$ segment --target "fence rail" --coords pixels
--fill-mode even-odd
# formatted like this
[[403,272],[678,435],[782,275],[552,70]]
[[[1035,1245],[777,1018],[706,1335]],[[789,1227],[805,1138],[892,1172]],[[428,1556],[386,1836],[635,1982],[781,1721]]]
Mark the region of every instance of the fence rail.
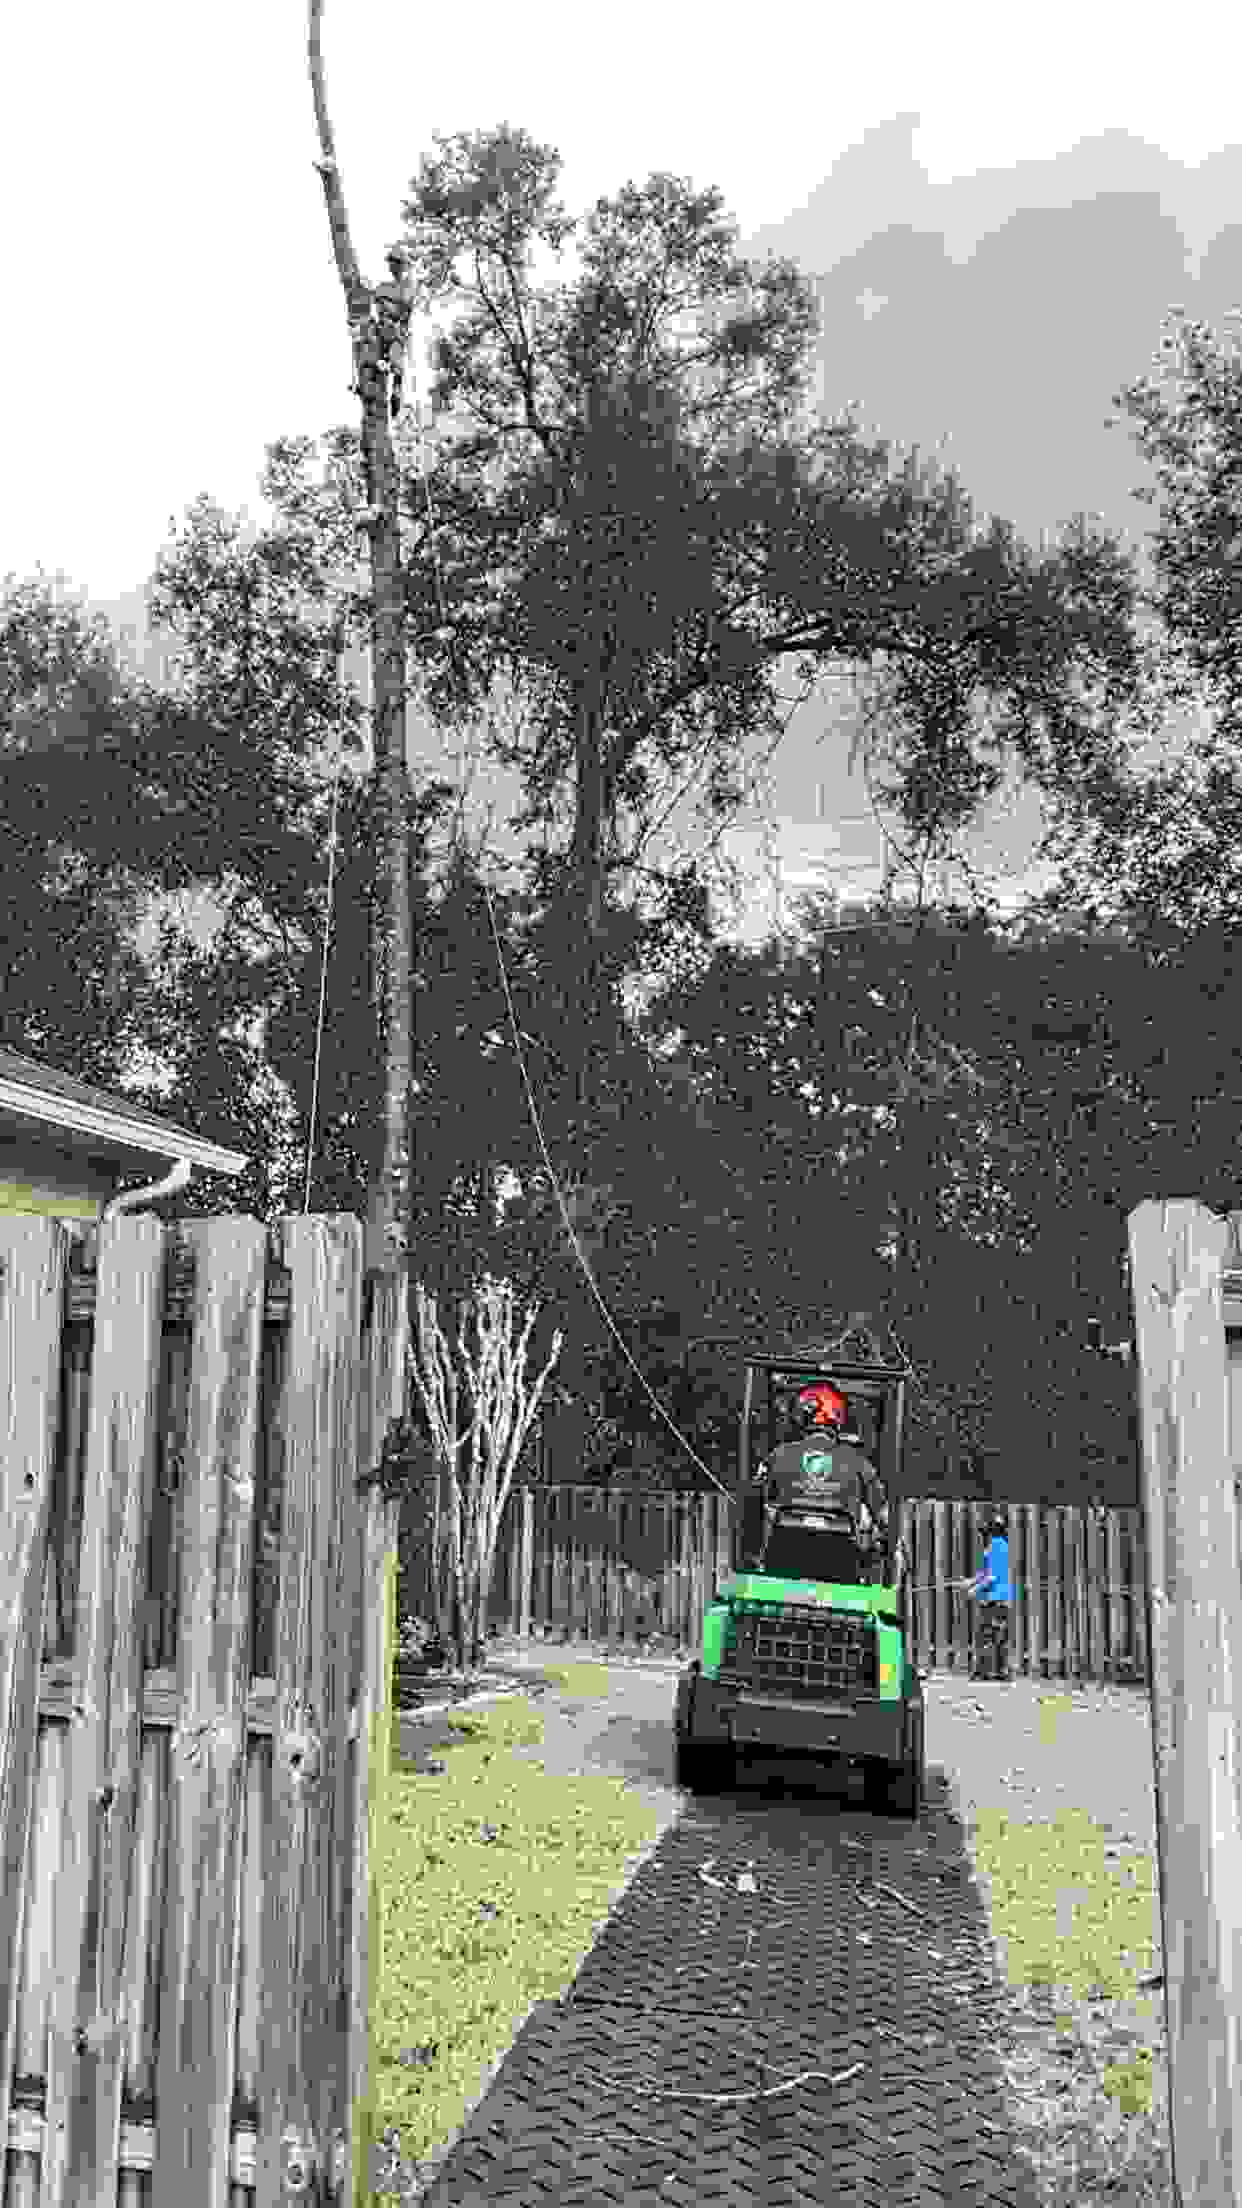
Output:
[[56,1219],[0,1218],[0,1401],[7,1411],[0,1477],[0,2197],[5,2208],[148,2199],[205,2208],[301,2196],[345,2205],[363,2197],[369,2172],[374,1819],[385,1772],[387,1505],[355,1477],[372,1466],[404,1385],[405,1285],[381,1283],[364,1315],[361,1226],[351,1219],[205,1220],[166,1230],[157,1218],[122,1218],[87,1232]]
[[[730,1567],[732,1503],[716,1493],[533,1483],[513,1486],[503,1514],[488,1613],[488,1628],[521,1636],[553,1634],[626,1646],[658,1637],[689,1653],[700,1644],[704,1610]],[[1008,1509],[1011,1575],[1011,1669],[1049,1679],[1148,1680],[1145,1556],[1140,1510],[1018,1505]],[[968,1595],[947,1584],[971,1576],[979,1563],[981,1507],[964,1501],[906,1499],[899,1514],[910,1563],[903,1596],[904,1620],[920,1669],[965,1670],[971,1665],[974,1606]],[[431,1617],[435,1606],[424,1572],[430,1545],[425,1517],[409,1521],[402,1607]]]

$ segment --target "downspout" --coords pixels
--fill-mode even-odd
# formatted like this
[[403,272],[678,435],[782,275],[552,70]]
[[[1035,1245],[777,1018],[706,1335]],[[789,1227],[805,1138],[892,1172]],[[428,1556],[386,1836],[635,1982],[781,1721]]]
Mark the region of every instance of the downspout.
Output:
[[178,1160],[166,1178],[157,1183],[120,1194],[109,1201],[100,1216],[101,1224],[165,1195],[177,1193],[185,1187],[190,1180],[193,1168],[188,1157]]

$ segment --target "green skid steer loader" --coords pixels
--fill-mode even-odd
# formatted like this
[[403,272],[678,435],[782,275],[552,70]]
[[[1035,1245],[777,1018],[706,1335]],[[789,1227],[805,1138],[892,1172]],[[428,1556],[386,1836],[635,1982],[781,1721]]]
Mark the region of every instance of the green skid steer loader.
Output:
[[[898,1607],[903,1564],[898,1537],[905,1373],[879,1364],[817,1362],[788,1353],[748,1358],[742,1411],[731,1576],[717,1588],[704,1620],[702,1654],[679,1679],[675,1707],[676,1783],[697,1794],[728,1791],[748,1755],[862,1766],[869,1806],[914,1818],[922,1806],[924,1775],[924,1706],[921,1680],[908,1652]],[[809,1442],[794,1477],[775,1477],[772,1468],[778,1406],[824,1383],[847,1399],[848,1425],[875,1476],[871,1511],[843,1513],[831,1470],[833,1438]],[[766,1451],[752,1473],[752,1463],[765,1438],[755,1395],[761,1384],[766,1394]]]

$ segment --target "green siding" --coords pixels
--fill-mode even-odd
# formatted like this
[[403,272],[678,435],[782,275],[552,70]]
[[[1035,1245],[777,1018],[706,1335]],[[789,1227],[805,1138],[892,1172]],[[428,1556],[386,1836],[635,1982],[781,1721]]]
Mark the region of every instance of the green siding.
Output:
[[98,1218],[104,1199],[86,1193],[72,1194],[12,1181],[0,1180],[0,1214],[12,1214],[88,1218]]

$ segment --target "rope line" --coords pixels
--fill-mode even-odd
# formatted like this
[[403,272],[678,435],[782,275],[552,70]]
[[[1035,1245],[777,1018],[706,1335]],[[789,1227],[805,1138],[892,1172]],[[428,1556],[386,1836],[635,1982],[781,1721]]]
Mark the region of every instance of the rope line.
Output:
[[730,1493],[715,1476],[664,1409],[631,1355],[614,1322],[596,1282],[590,1262],[582,1248],[568,1211],[559,1179],[549,1156],[537,1107],[529,1079],[489,886],[483,881],[482,886],[489,917],[515,1050],[532,1123],[543,1161],[556,1197],[572,1247],[607,1327],[652,1405],[693,1461],[722,1495],[731,1500]]
[[[549,1155],[521,1041],[490,888],[481,880],[513,1042],[533,1130],[573,1251],[610,1334],[659,1417],[715,1489],[729,1501],[730,1491],[720,1482],[658,1400],[623,1339],[608,1308],[569,1214],[562,1186]],[[344,658],[342,650],[337,745],[333,781],[332,812],[311,1109],[308,1137],[304,1205],[304,1214],[309,1212],[312,1166],[316,1132],[322,1044],[326,1013],[326,975],[334,891],[337,806],[343,750],[344,694]],[[417,408],[419,463],[429,521],[434,581],[442,627],[450,628],[438,542],[438,526],[428,469],[421,401]]]
[[[667,1413],[631,1355],[611,1315],[569,1215],[561,1182],[551,1161],[531,1083],[512,996],[490,888],[485,880],[481,880],[516,1057],[534,1133],[573,1251],[608,1330],[657,1413],[697,1467],[727,1500],[729,1493]],[[419,468],[427,510],[435,591],[442,628],[451,629],[438,540],[438,522],[430,481],[422,403],[417,408]]]

